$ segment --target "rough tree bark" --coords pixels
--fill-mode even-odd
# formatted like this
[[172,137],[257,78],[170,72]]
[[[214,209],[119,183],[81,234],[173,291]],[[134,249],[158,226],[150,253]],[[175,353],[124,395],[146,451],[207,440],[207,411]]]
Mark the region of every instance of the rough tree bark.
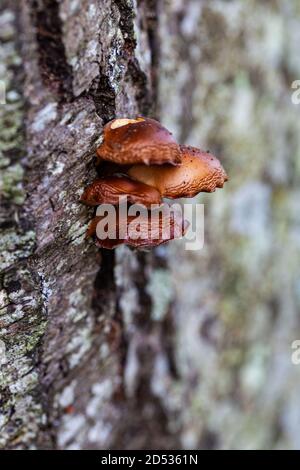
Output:
[[175,447],[178,439],[169,427],[169,418],[161,400],[153,389],[156,374],[166,367],[165,380],[172,380],[172,347],[168,337],[173,327],[168,314],[163,321],[153,320],[155,306],[168,310],[168,289],[165,285],[161,302],[156,303],[161,289],[156,280],[156,274],[164,274],[164,249],[157,254],[137,253],[126,248],[114,253],[98,250],[83,237],[92,212],[77,202],[84,186],[95,177],[93,155],[104,124],[114,117],[140,114],[155,115],[157,42],[155,38],[156,18],[156,2],[119,0],[65,1],[29,0],[21,3],[18,9],[13,1],[1,2],[1,38],[3,42],[2,60],[6,68],[2,73],[7,84],[7,105],[1,108],[2,202],[1,222],[3,233],[1,240],[1,339],[6,351],[1,367],[1,447],[17,449],[38,448],[112,448]]

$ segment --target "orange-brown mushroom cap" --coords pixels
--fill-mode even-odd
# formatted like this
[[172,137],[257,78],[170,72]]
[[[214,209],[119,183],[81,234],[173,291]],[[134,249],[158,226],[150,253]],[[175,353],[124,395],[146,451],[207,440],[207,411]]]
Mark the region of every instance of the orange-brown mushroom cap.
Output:
[[[125,221],[119,219],[119,210],[116,211],[116,227],[112,227],[112,236],[102,239],[97,236],[97,224],[103,220],[104,216],[97,216],[92,219],[87,231],[87,237],[95,236],[97,245],[103,248],[112,249],[121,244],[126,244],[138,248],[148,248],[160,245],[176,238],[180,238],[185,234],[188,227],[188,222],[184,220],[182,214],[167,210],[167,213],[161,210],[162,206],[170,207],[165,203],[158,208],[153,210],[139,216],[128,216]],[[126,224],[125,236],[121,238],[121,228],[121,224]]]
[[181,165],[176,167],[168,165],[157,167],[154,165],[149,166],[141,165],[134,165],[128,169],[127,174],[132,178],[155,188],[160,192],[161,196],[173,199],[184,197],[193,197],[200,192],[213,192],[217,188],[222,188],[225,182],[228,178],[224,169],[218,159],[210,153],[201,150],[193,147],[181,145],[182,161]]
[[155,164],[160,165],[165,163],[176,164],[180,163],[181,159],[181,155],[180,148],[172,136],[172,134],[157,121],[149,118],[138,117],[137,119],[116,119],[108,123],[104,128],[104,137],[103,142],[97,150],[97,154],[101,159],[106,160],[123,165],[143,163],[144,164]]
[[130,203],[142,204],[149,208],[153,204],[160,204],[161,198],[159,191],[154,188],[143,183],[138,182],[124,176],[120,177],[116,176],[112,176],[108,177],[97,179],[85,189],[80,201],[88,205],[93,206],[104,204],[110,204],[117,205],[123,198],[127,197],[127,201]]

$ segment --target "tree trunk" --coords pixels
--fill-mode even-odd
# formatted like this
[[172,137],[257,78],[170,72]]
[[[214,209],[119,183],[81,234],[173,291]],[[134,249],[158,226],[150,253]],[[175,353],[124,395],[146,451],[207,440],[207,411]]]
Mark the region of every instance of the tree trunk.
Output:
[[[17,449],[38,448],[112,448],[175,447],[178,440],[168,427],[169,419],[160,398],[154,393],[152,383],[161,366],[170,369],[164,380],[172,380],[170,333],[173,323],[168,315],[161,321],[152,321],[153,295],[157,298],[155,275],[165,272],[165,249],[158,253],[138,253],[125,247],[116,252],[100,251],[83,237],[93,212],[78,203],[82,190],[95,176],[93,157],[104,124],[116,116],[155,115],[157,45],[154,33],[156,26],[156,2],[139,1],[137,7],[132,1],[73,1],[27,0],[16,10],[15,2],[5,1],[1,8],[1,28],[7,85],[7,105],[1,108],[1,118],[6,127],[1,140],[3,179],[2,241],[1,314],[0,319],[2,344],[1,387],[1,447]],[[168,311],[168,289],[159,308]],[[27,126],[21,128],[24,117]]]
[[[296,202],[299,179],[299,118],[290,103],[290,83],[300,75],[300,66],[296,48],[300,13],[296,0],[285,2],[186,0],[25,0],[20,2],[2,0],[0,8],[0,79],[6,83],[6,105],[0,105],[1,272],[0,285],[0,447],[7,449],[118,449],[235,448],[298,447],[299,385],[290,361],[290,345],[298,325],[296,289],[300,262],[294,239],[300,219]],[[116,251],[98,250],[84,235],[93,211],[78,203],[81,192],[96,176],[93,158],[105,123],[113,118],[140,114],[160,118],[175,134],[180,142],[209,148],[222,157],[231,179],[227,189],[205,199],[206,229],[205,249],[199,253],[185,252],[180,242],[143,253],[121,246]]]

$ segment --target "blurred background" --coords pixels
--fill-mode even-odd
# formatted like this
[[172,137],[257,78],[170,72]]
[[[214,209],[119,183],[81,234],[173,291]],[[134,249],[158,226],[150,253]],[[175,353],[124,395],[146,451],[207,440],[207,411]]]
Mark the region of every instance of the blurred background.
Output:
[[177,327],[176,350],[179,369],[184,378],[181,385],[188,396],[189,406],[182,410],[184,425],[183,442],[186,447],[194,447],[200,439],[204,447],[237,449],[300,448],[300,366],[292,363],[292,342],[300,338],[300,111],[300,106],[292,103],[292,82],[300,78],[300,2],[240,0],[221,1],[175,0],[165,2],[160,16],[161,46],[161,71],[159,83],[160,120],[174,132],[179,141],[210,150],[219,157],[228,173],[230,181],[213,195],[200,195],[196,200],[205,204],[205,245],[202,251],[184,251],[183,241],[170,244],[170,264],[177,297],[175,307]]

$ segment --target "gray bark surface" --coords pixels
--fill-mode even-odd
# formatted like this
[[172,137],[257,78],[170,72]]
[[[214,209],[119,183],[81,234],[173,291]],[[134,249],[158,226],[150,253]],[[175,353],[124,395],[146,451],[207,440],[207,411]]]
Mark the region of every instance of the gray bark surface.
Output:
[[[145,289],[157,269],[164,269],[164,256],[134,252],[125,248],[116,254],[99,250],[83,237],[93,212],[77,202],[82,190],[96,175],[93,163],[93,156],[104,124],[113,117],[153,113],[155,106],[155,79],[154,68],[156,53],[153,32],[155,25],[155,2],[139,2],[138,7],[129,1],[24,1],[17,10],[13,2],[5,2],[1,8],[1,32],[8,85],[8,106],[1,107],[1,119],[6,126],[1,139],[3,184],[1,306],[1,338],[6,350],[1,370],[1,447],[17,449],[38,448],[118,448],[168,447],[176,445],[177,441],[167,426],[168,418],[160,400],[151,389],[154,365],[158,360],[169,362],[169,341],[164,339],[171,327],[171,319],[156,323],[151,320],[151,289]],[[22,129],[23,117],[27,126]]]

